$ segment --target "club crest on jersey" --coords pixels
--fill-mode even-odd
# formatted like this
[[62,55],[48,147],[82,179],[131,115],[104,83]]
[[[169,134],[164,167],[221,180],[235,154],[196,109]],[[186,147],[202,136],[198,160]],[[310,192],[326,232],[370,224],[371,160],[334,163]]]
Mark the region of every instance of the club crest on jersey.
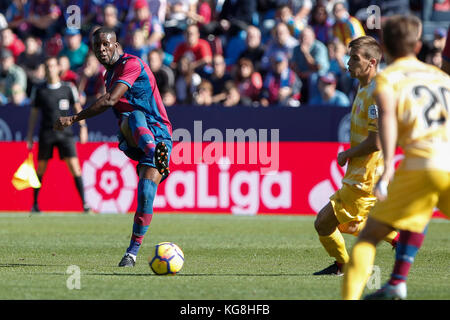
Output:
[[70,106],[70,103],[68,99],[63,99],[59,100],[59,109],[62,110],[69,110]]
[[378,109],[377,105],[370,105],[368,109],[368,115],[370,119],[377,119],[378,117]]

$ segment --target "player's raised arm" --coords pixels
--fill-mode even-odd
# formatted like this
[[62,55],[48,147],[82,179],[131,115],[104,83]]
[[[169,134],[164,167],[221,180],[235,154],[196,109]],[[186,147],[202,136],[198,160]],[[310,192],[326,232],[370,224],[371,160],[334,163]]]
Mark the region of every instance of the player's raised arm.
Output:
[[63,130],[63,128],[71,125],[76,122],[89,118],[93,117],[105,111],[110,107],[114,106],[125,93],[129,88],[126,84],[118,82],[110,92],[108,92],[95,101],[92,105],[78,113],[74,115],[66,117],[60,117],[56,122],[54,126],[54,130]]

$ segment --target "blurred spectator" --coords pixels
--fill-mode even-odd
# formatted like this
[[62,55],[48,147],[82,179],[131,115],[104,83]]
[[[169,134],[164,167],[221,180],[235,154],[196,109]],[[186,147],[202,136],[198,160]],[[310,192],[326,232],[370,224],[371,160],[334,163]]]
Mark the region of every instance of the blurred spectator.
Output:
[[418,59],[422,61],[426,61],[427,57],[431,54],[431,55],[436,53],[435,52],[431,53],[437,49],[442,51],[444,49],[447,37],[447,32],[445,29],[441,28],[436,28],[434,31],[433,35],[433,39],[430,41],[424,41],[422,45],[421,49],[418,55]]
[[291,36],[288,26],[283,22],[278,22],[273,32],[273,36],[267,45],[264,56],[262,56],[261,67],[264,71],[270,68],[271,62],[271,58],[279,52],[283,53],[290,59],[293,53],[293,49],[297,46],[299,42],[295,38]]
[[335,39],[328,44],[328,52],[330,64],[329,72],[333,73],[336,77],[337,81],[337,88],[341,91],[348,95],[351,95],[355,80],[351,78],[347,67],[347,63],[350,58],[347,53],[347,49],[339,39]]
[[145,39],[144,32],[142,29],[135,29],[133,32],[132,36],[132,40],[130,45],[124,48],[124,52],[134,55],[142,59],[147,63],[148,63],[148,54],[153,47],[147,44]]
[[260,65],[262,58],[264,54],[264,49],[261,43],[261,31],[257,27],[253,26],[248,26],[247,31],[246,42],[247,48],[241,53],[240,58],[244,57],[250,59],[254,64],[255,69],[260,72]]
[[199,0],[197,6],[197,16],[198,16],[195,20],[196,20],[200,28],[204,25],[206,25],[210,23],[214,17],[213,15],[214,11],[214,7],[215,1],[209,0]]
[[19,84],[23,91],[26,91],[27,87],[27,79],[25,71],[19,66],[15,64],[13,55],[11,51],[7,49],[2,49],[0,52],[0,93],[9,100],[12,96],[12,89],[15,84]]
[[248,0],[244,1],[230,0],[224,0],[223,4],[218,17],[220,27],[223,33],[229,38],[230,38],[238,34],[241,30],[246,30],[248,26],[256,23],[257,17],[257,0]]
[[172,88],[170,88],[163,92],[161,92],[161,94],[164,106],[167,107],[175,105],[176,103],[177,98],[176,97],[176,93],[174,89]]
[[433,46],[438,49],[442,51],[444,49],[447,37],[447,31],[443,28],[438,28],[434,31],[434,35]]
[[35,70],[39,64],[43,63],[45,57],[41,46],[42,42],[32,36],[28,36],[25,40],[25,49],[19,56],[17,60],[17,64],[23,67],[25,71],[29,74],[29,70]]
[[87,105],[88,106],[105,93],[105,88],[102,73],[105,69],[99,62],[93,52],[90,52],[87,57],[85,64],[82,69],[78,86],[78,91],[80,95],[80,102],[82,106]]
[[308,24],[308,18],[310,14],[311,10],[313,6],[313,1],[311,0],[289,0],[290,7],[294,15],[296,20],[300,23],[305,26]]
[[198,87],[197,86],[197,90],[194,95],[194,104],[198,105],[207,106],[213,104],[213,87],[211,83],[207,80],[202,80]]
[[288,4],[283,4],[277,8],[276,13],[276,21],[285,23],[288,27],[291,35],[295,38],[297,39],[301,32],[305,26],[302,19],[300,20],[298,19],[294,16],[292,11]]
[[82,40],[81,34],[79,29],[71,28],[67,28],[65,34],[66,34],[65,39],[65,46],[63,50],[59,54],[59,56],[67,56],[70,62],[70,68],[73,72],[80,68],[84,64],[89,48]]
[[333,33],[335,37],[336,37],[347,46],[349,42],[356,38],[360,37],[365,35],[365,32],[359,20],[354,17],[350,16],[343,2],[338,2],[334,5],[333,12],[335,19],[335,23],[333,26]]
[[13,0],[8,7],[6,11],[5,15],[9,28],[14,29],[19,36],[23,36],[27,35],[30,30],[31,25],[29,24],[27,20],[29,16],[30,12],[30,0]]
[[197,12],[197,0],[167,0],[167,9],[166,17],[169,17],[169,19],[174,19],[178,21],[184,21],[191,15]]
[[7,106],[16,107],[26,107],[30,106],[30,100],[27,96],[21,85],[18,83],[14,83],[11,89],[11,97]]
[[291,65],[292,68],[300,78],[303,84],[302,93],[302,102],[307,102],[309,98],[317,94],[317,78],[327,72],[329,68],[328,48],[321,42],[315,39],[315,35],[313,29],[310,27],[306,27],[300,35],[300,44],[294,50]]
[[107,4],[103,9],[103,26],[113,29],[118,37],[121,35],[122,24],[118,16],[118,10],[116,6],[112,4]]
[[162,49],[153,49],[149,54],[148,61],[149,59],[149,66],[151,70],[155,77],[157,84],[157,86],[161,94],[174,87],[175,81],[175,76],[173,70],[167,66],[163,64],[163,59],[164,53]]
[[319,78],[318,86],[320,94],[312,98],[309,102],[310,105],[331,105],[341,107],[349,107],[351,104],[347,96],[342,92],[336,89],[336,77],[331,73],[327,73],[329,74],[324,75]]
[[252,60],[244,57],[239,60],[236,78],[236,85],[240,94],[242,104],[247,105],[253,105],[259,101],[260,94],[263,82],[262,78],[260,74],[254,70],[254,66]]
[[187,28],[185,33],[186,41],[177,46],[175,50],[172,68],[176,68],[179,61],[181,57],[187,54],[191,56],[192,63],[192,67],[194,70],[201,69],[206,65],[211,64],[212,60],[212,51],[210,46],[208,42],[204,39],[200,39],[200,35],[198,26],[193,24]]
[[14,33],[10,28],[6,28],[0,31],[1,43],[1,48],[5,48],[9,50],[10,50],[14,57],[15,62],[17,62],[17,59],[21,53],[25,50],[25,46],[21,39],[17,37]]
[[49,38],[53,35],[55,31],[54,29],[58,20],[61,15],[61,10],[56,4],[54,0],[36,0],[31,2],[30,11],[29,16],[27,21],[31,24],[31,32],[34,36],[45,40]]
[[233,79],[232,78],[231,75],[226,72],[226,66],[224,56],[216,54],[213,58],[213,71],[212,75],[208,79],[212,85],[213,89],[213,102],[221,102],[226,99],[225,88],[225,83]]
[[432,48],[427,55],[425,61],[427,63],[435,66],[439,68],[443,67],[442,66],[442,50],[438,48]]
[[233,81],[230,81],[226,83],[225,88],[226,98],[222,105],[225,107],[230,107],[241,104],[241,99],[239,91],[235,84],[234,85]]
[[318,40],[325,44],[327,44],[331,41],[332,37],[332,25],[329,18],[327,13],[326,8],[323,4],[320,3],[313,7],[311,14],[310,25],[313,29],[316,37]]
[[178,104],[187,104],[192,103],[192,99],[193,95],[201,81],[201,77],[194,71],[193,66],[193,60],[191,55],[187,54],[180,58],[177,65],[177,69],[175,83],[176,98]]
[[[163,23],[164,23],[166,18],[167,6],[167,0],[148,0],[150,10],[152,14],[152,16],[156,16],[162,24]],[[133,0],[131,1],[135,1],[137,0]]]
[[261,96],[261,104],[265,106],[277,104],[288,106],[299,106],[300,102],[299,101],[302,83],[293,70],[290,69],[288,63],[288,58],[283,52],[278,52],[271,58],[272,66],[271,71],[266,76],[264,80]]
[[62,81],[66,82],[70,82],[76,86],[78,81],[79,75],[75,72],[71,70],[71,66],[70,61],[68,57],[64,55],[63,55],[58,58],[59,69],[61,73],[60,72],[60,77]]
[[33,78],[37,68],[44,62],[44,52],[42,51],[41,42],[32,36],[28,36],[25,40],[25,51],[21,53],[17,60],[17,64],[23,68],[27,76],[27,95],[30,95],[33,84]]
[[31,95],[33,88],[40,85],[44,82],[45,82],[45,66],[43,62],[42,61],[34,70],[30,70],[30,74],[28,77],[27,88],[26,92],[28,97],[31,97]]
[[164,30],[162,25],[159,20],[157,16],[152,16],[147,0],[137,0],[134,4],[133,9],[135,13],[133,19],[129,22],[125,28],[122,28],[122,38],[124,41],[124,46],[130,46],[132,42],[130,35],[133,35],[136,29],[141,29],[146,45],[150,46],[150,49],[155,48],[161,47],[161,40],[164,36]]

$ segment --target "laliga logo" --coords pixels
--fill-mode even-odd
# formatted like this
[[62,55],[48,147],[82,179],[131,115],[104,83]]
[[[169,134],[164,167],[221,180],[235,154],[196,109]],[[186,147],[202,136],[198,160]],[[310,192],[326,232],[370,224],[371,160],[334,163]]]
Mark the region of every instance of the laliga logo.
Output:
[[93,152],[88,160],[83,163],[82,174],[85,187],[86,200],[93,210],[103,213],[124,213],[128,212],[133,202],[137,184],[137,179],[134,167],[127,157],[121,151],[116,148],[111,148],[106,144],[99,147]]
[[[197,165],[195,171],[186,171],[176,170],[169,175],[164,186],[164,195],[156,195],[154,207],[159,208],[169,206],[175,209],[194,208],[229,209],[234,215],[256,215],[262,202],[266,208],[273,210],[290,208],[292,204],[292,177],[290,171],[273,171],[261,176],[259,171],[238,171],[230,175],[231,161],[228,157],[221,157],[218,162],[219,175],[213,178],[209,176],[209,165],[202,163]],[[210,183],[217,183],[217,194],[209,194]],[[182,193],[176,192],[181,187]]]
[[[347,163],[344,167],[340,167],[335,159],[330,163],[330,174],[331,180],[329,179],[324,180],[319,183],[312,188],[308,196],[309,206],[317,213],[328,203],[329,197],[342,187],[342,180],[345,174],[347,167]],[[397,164],[404,158],[404,154],[397,154],[394,158],[394,167],[397,167]],[[343,151],[344,147],[341,145],[338,149],[337,154]]]

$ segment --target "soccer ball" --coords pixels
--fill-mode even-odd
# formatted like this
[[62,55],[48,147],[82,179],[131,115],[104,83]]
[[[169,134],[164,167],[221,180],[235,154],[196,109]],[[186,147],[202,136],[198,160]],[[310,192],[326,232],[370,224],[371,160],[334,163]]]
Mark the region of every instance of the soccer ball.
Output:
[[184,255],[182,251],[176,244],[169,242],[161,242],[155,246],[154,255],[149,257],[149,265],[153,272],[158,275],[174,275],[180,271],[184,263]]

